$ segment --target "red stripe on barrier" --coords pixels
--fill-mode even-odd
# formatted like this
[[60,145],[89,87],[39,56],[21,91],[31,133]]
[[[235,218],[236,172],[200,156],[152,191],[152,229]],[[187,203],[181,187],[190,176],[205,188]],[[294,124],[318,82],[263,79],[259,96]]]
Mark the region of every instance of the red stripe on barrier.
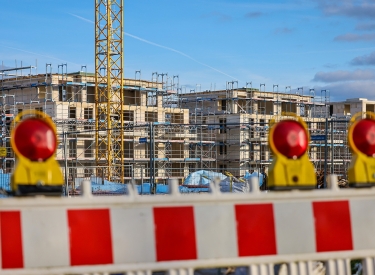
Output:
[[157,261],[188,260],[197,259],[194,213],[193,207],[158,207],[153,209],[154,216],[155,232],[156,243]]
[[110,225],[110,214],[108,209],[96,209],[94,210],[68,210],[68,220],[70,235],[70,259],[71,265],[85,265],[108,264],[113,264],[111,228]]
[[11,268],[23,268],[24,265],[23,260],[22,235],[21,228],[21,222],[20,211],[2,211],[0,214],[0,223],[1,245],[2,269]]
[[272,255],[277,254],[276,244],[275,229],[273,209],[273,204],[255,204],[251,205],[235,205],[237,228],[238,256],[249,256]]
[[349,207],[349,201],[333,201],[329,202],[313,202],[313,208],[315,220],[316,247],[318,253],[319,252],[349,250],[353,249],[352,239],[351,222]]

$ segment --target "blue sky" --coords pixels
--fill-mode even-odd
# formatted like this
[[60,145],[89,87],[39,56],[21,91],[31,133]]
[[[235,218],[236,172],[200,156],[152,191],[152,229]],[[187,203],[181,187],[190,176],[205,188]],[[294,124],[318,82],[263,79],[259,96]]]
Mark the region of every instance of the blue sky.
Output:
[[[178,75],[183,90],[194,90],[224,89],[227,81],[238,81],[238,87],[244,87],[248,81],[257,88],[264,83],[267,91],[273,91],[273,85],[278,85],[279,92],[285,92],[285,86],[291,86],[293,92],[302,86],[305,95],[313,88],[319,96],[323,89],[330,91],[331,100],[359,97],[375,98],[375,0],[300,0],[296,1],[246,0],[125,0],[125,77],[134,78],[136,71],[141,70],[142,79],[151,80],[152,72],[165,73],[170,77]],[[46,63],[52,63],[53,71],[57,72],[58,64],[68,63],[68,71],[78,71],[82,65],[87,65],[89,71],[94,72],[94,1],[82,0],[13,0],[1,2],[0,21],[2,28],[2,37],[0,41],[0,59],[6,67],[25,65],[38,65],[38,73],[44,73]]]

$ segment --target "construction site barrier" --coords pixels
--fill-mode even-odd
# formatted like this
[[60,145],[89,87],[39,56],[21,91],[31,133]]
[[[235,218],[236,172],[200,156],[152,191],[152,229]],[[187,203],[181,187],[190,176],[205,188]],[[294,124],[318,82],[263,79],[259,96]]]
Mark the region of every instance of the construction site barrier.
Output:
[[[375,189],[340,189],[332,183],[332,189],[304,191],[278,192],[260,192],[257,188],[257,178],[251,178],[251,193],[221,194],[215,185],[211,184],[212,193],[183,195],[178,193],[177,186],[170,186],[173,194],[157,196],[139,196],[129,187],[129,195],[114,197],[92,197],[90,182],[83,182],[84,196],[76,198],[61,197],[13,198],[0,200],[1,274],[150,274],[154,271],[166,271],[170,274],[192,275],[197,269],[220,267],[246,266],[250,274],[274,274],[274,265],[284,263],[288,265],[288,274],[312,274],[313,261],[325,261],[328,274],[351,274],[349,262],[353,259],[363,259],[364,274],[375,274]],[[331,175],[331,183],[336,178]]]

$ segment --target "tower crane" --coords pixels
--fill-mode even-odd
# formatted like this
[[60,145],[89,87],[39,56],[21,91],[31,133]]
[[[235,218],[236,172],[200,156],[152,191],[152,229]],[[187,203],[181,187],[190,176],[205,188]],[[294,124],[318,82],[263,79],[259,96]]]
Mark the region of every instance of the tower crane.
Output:
[[96,121],[95,152],[96,164],[98,168],[97,174],[102,176],[106,179],[123,183],[124,179],[124,164],[123,145],[124,141],[123,124],[123,76],[124,72],[123,47],[123,0],[95,0],[95,109]]

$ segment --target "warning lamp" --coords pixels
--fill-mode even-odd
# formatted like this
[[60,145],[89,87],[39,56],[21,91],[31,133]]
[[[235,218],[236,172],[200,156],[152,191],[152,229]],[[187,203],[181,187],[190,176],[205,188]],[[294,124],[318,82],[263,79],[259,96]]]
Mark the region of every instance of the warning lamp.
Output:
[[313,189],[316,185],[316,178],[313,164],[310,161],[307,153],[309,141],[309,136],[305,122],[299,116],[294,116],[294,117],[279,121],[271,126],[269,134],[269,145],[274,155],[273,161],[268,172],[268,184],[270,189],[275,190],[302,189]]
[[62,195],[63,177],[58,162],[55,160],[54,155],[57,148],[57,135],[55,126],[51,119],[45,113],[34,110],[26,110],[15,117],[11,134],[11,145],[16,156],[17,160],[15,169],[11,179],[11,183],[12,191],[17,195],[30,195],[35,194],[58,195]]
[[277,138],[273,140],[276,150],[286,157],[289,158],[298,158],[304,154],[307,150],[308,138],[307,134],[304,128],[301,124],[296,121],[290,120],[285,120],[278,123],[274,128],[273,135]]
[[14,143],[20,154],[29,159],[33,161],[43,161],[51,157],[55,151],[57,142],[56,135],[51,127],[45,121],[35,118],[29,118],[24,121],[15,128],[14,133]]
[[348,140],[352,153],[352,158],[351,163],[348,169],[348,177],[349,185],[355,187],[363,187],[375,185],[375,114],[371,112],[367,112],[363,113],[358,113],[351,118],[348,133]]

